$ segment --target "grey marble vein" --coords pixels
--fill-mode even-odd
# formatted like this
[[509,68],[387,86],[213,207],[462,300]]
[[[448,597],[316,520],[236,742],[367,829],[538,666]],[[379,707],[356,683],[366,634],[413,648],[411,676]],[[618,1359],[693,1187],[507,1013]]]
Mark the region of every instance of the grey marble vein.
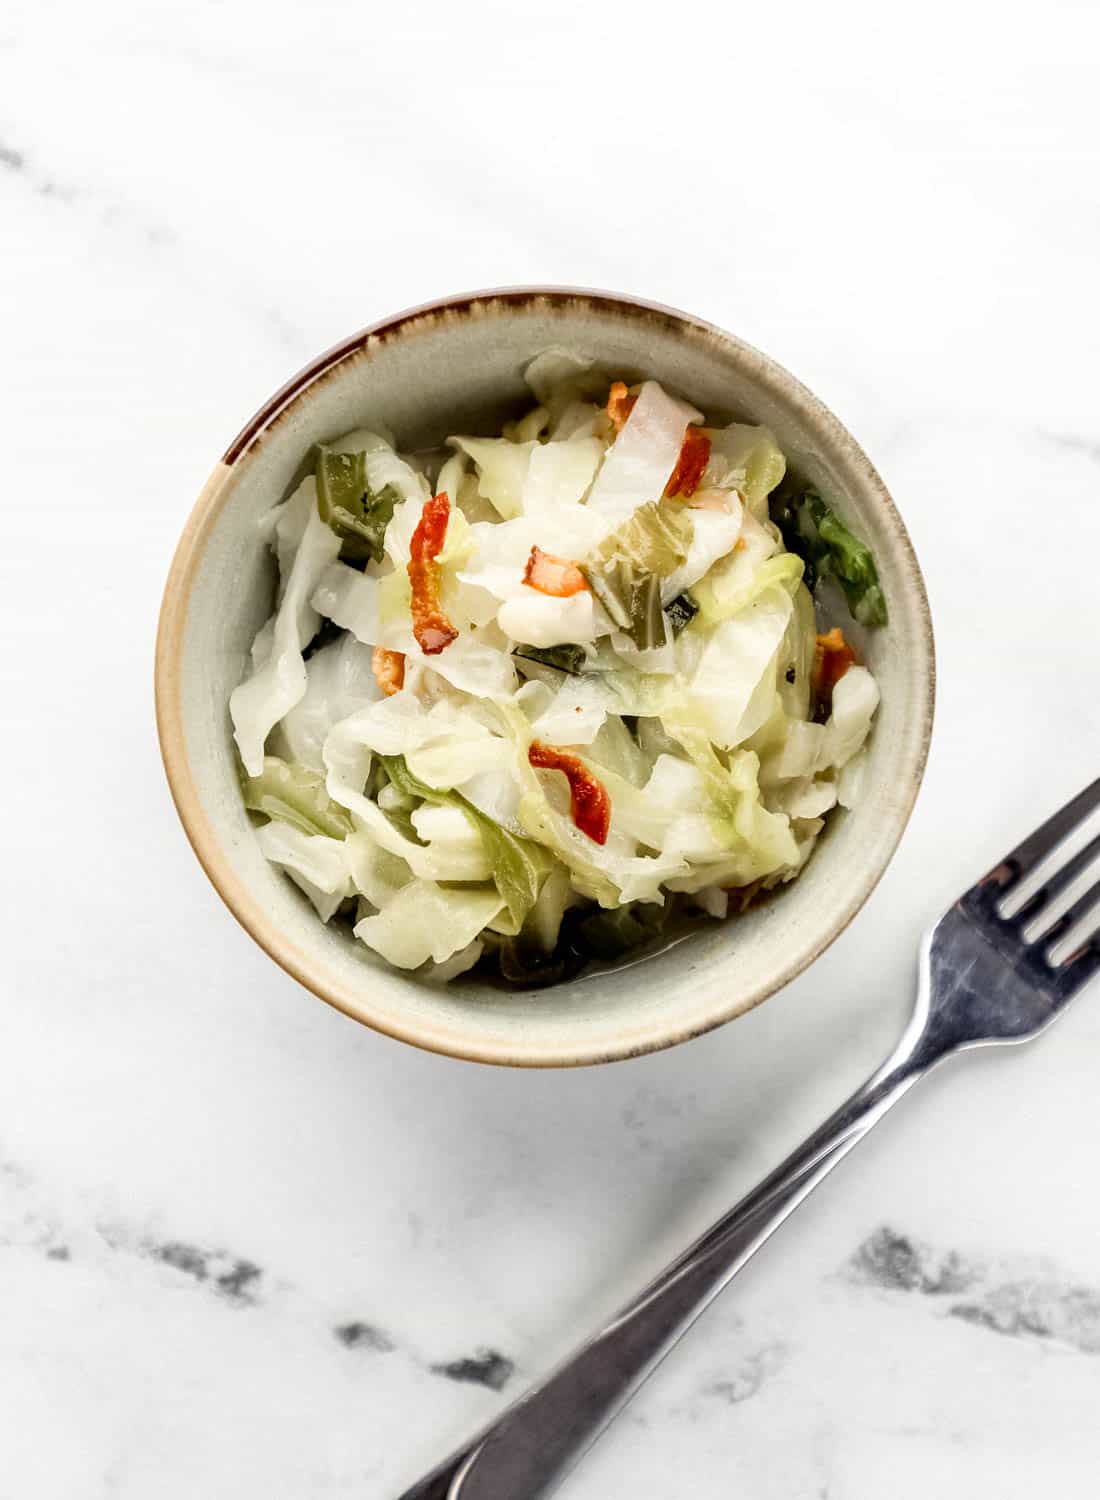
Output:
[[1084,1285],[1045,1260],[1016,1257],[967,1258],[954,1251],[942,1251],[887,1226],[880,1227],[859,1246],[844,1269],[848,1280],[885,1291],[920,1295],[944,1303],[946,1316],[1010,1337],[1049,1340],[1089,1355],[1100,1354],[1100,1288]]
[[495,1391],[501,1391],[515,1371],[514,1362],[494,1349],[482,1348],[471,1355],[463,1356],[446,1362],[434,1364],[430,1367],[432,1373],[457,1382],[481,1385]]
[[384,1330],[366,1322],[357,1320],[337,1325],[332,1330],[334,1337],[345,1347],[351,1349],[362,1349],[370,1352],[383,1353],[392,1352],[396,1346],[392,1338]]
[[748,1400],[759,1392],[766,1382],[784,1368],[789,1356],[788,1346],[778,1341],[747,1354],[728,1376],[713,1382],[704,1389],[703,1394],[731,1405],[736,1405]]
[[[138,1260],[160,1266],[231,1308],[259,1308],[269,1301],[272,1288],[293,1289],[286,1280],[274,1277],[253,1259],[235,1251],[191,1239],[153,1235],[117,1219],[94,1219],[90,1224],[64,1223],[45,1206],[43,1189],[28,1172],[13,1161],[0,1159],[0,1253],[17,1247],[33,1250],[54,1263],[78,1265],[105,1253],[112,1260]],[[376,1322],[360,1316],[328,1323],[328,1334],[344,1349],[380,1354],[400,1350],[411,1363],[430,1375],[462,1384],[478,1385],[498,1393],[515,1373],[515,1361],[494,1348],[484,1347],[443,1360],[425,1357]],[[313,1322],[319,1315],[308,1292],[299,1289],[295,1317]]]

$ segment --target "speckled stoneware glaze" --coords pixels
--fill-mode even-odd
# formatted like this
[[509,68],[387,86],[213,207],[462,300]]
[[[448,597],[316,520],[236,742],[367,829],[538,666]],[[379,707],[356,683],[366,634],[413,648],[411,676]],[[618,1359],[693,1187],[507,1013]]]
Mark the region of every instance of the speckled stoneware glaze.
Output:
[[[310,990],[358,1020],[402,1040],[459,1057],[498,1064],[564,1066],[621,1059],[684,1041],[745,1012],[789,981],[826,948],[861,908],[892,856],[913,805],[925,764],[933,711],[933,639],[925,590],[909,538],[882,482],[852,437],[806,388],[756,350],[709,325],[676,311],[606,294],[538,287],[457,297],[410,311],[355,335],[297,375],[248,423],[214,471],[195,506],[174,558],[162,607],[156,661],[157,717],[163,757],[177,809],[199,860],[234,915],[275,960]],[[620,971],[594,974],[538,992],[508,992],[470,980],[446,989],[391,969],[336,924],[325,927],[291,883],[262,857],[240,799],[227,707],[256,631],[272,609],[275,567],[258,534],[258,520],[283,494],[310,443],[383,422],[406,448],[433,445],[454,431],[494,431],[528,402],[521,371],[532,356],[551,344],[591,356],[629,379],[654,376],[710,415],[768,423],[792,463],[829,496],[875,551],[890,611],[889,627],[871,636],[867,656],[882,690],[864,799],[854,811],[835,815],[803,875],[770,901],[725,925],[709,923],[673,948]]]

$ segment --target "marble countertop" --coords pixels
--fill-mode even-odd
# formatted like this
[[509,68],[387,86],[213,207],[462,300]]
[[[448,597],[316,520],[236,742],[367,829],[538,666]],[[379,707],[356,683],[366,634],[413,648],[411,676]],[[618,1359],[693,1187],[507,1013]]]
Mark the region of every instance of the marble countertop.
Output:
[[[696,9],[424,4],[418,7],[13,3],[0,17],[0,360],[5,398],[0,680],[5,707],[4,988],[0,1050],[0,1500],[395,1499],[404,1486],[550,1364],[778,1159],[891,1047],[910,1004],[917,937],[961,887],[1098,769],[1100,118],[1096,8],[1053,1],[1039,17],[957,2],[896,16],[873,4]],[[808,973],[748,1018],[670,1053],[596,1070],[529,1075],[424,1056],[360,1028],[298,989],[237,928],[201,875],[172,813],[153,734],[150,667],[159,594],[176,537],[211,464],[248,413],[315,351],[387,312],[464,287],[542,281],[611,287],[685,307],[756,342],[809,383],[859,435],[895,493],[926,569],[941,656],[938,722],[924,793],[896,861],[859,920]],[[961,1059],[917,1089],[758,1257],[561,1490],[564,1500],[914,1500],[1096,1495],[1100,1388],[1100,991],[1033,1048]]]

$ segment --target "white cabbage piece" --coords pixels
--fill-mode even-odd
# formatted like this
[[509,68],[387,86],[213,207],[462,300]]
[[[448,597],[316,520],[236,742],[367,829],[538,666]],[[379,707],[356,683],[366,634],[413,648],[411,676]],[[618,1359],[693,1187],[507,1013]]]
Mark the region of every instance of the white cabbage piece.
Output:
[[655,762],[646,754],[621,718],[616,715],[606,718],[586,752],[588,760],[614,771],[635,787],[643,787],[650,780]]
[[[609,696],[605,684],[588,677],[581,676],[566,678],[549,703],[534,720],[533,728],[534,738],[554,746],[589,745],[597,737],[607,718]],[[559,672],[552,676],[562,677]]]
[[836,783],[837,803],[846,809],[854,808],[864,798],[868,771],[868,752],[865,746],[848,760],[838,774]]
[[787,628],[792,609],[790,596],[783,589],[771,588],[740,614],[719,624],[705,641],[701,656],[691,676],[685,712],[704,727],[710,739],[718,746],[733,747],[750,737],[769,716],[774,690],[776,657]]
[[704,623],[717,623],[744,608],[764,589],[802,574],[802,561],[790,554],[775,555],[781,548],[775,527],[761,524],[745,509],[738,538],[733,551],[716,561],[691,590],[692,597],[699,606]]
[[649,380],[643,383],[629,416],[607,454],[588,499],[588,507],[604,516],[615,526],[625,521],[640,505],[660,499],[676,465],[687,427],[703,420],[702,415],[688,405],[668,395],[656,381]]
[[[825,826],[824,819],[792,819],[791,827],[796,840],[798,855],[797,864],[777,878],[783,880],[790,880],[798,873],[809,857],[815,845],[817,838]],[[775,882],[769,880],[764,883],[770,885]]]
[[764,426],[753,426],[735,423],[722,429],[710,430],[711,458],[703,483],[727,485],[737,488],[758,523],[768,520],[767,497],[785,476],[786,462],[771,430]]
[[677,754],[662,753],[658,756],[646,786],[648,796],[672,808],[682,811],[695,811],[702,807],[706,798],[706,786],[699,768],[692,762]]
[[418,835],[433,852],[446,859],[451,873],[448,878],[469,881],[485,881],[492,877],[493,872],[481,837],[470,821],[459,808],[452,806],[429,806],[421,807],[411,813],[411,820]]
[[258,670],[268,658],[270,654],[273,640],[276,615],[271,615],[257,633],[250,648],[250,659],[252,670]]
[[523,493],[533,452],[541,446],[537,441],[515,443],[506,438],[484,438],[453,436],[446,441],[469,457],[477,468],[479,494],[492,504],[502,519],[507,520],[521,514],[523,506]]
[[606,425],[605,408],[597,402],[572,400],[560,406],[560,410],[551,415],[548,431],[550,439],[570,440],[581,437],[597,437],[605,451],[607,446],[603,436]]
[[383,546],[386,556],[392,564],[396,573],[404,575],[411,555],[411,539],[421,518],[426,497],[417,495],[404,500],[395,506],[392,517],[386,528]]
[[[457,505],[471,524],[491,523],[499,519],[494,507],[480,494],[477,475],[471,472],[464,474],[457,491]],[[457,457],[465,459],[460,453]]]
[[604,445],[595,437],[580,435],[567,441],[553,441],[536,446],[530,457],[522,495],[522,510],[526,516],[539,521],[554,517],[562,510],[579,505],[589,490],[604,455]]
[[365,829],[359,829],[344,841],[347,866],[354,888],[377,910],[383,909],[414,877],[406,861],[383,847]]
[[786,720],[786,731],[778,750],[763,762],[761,780],[766,784],[805,777],[814,773],[823,757],[825,736],[825,725],[797,719]]
[[[691,856],[696,868],[670,882],[672,889],[696,891],[706,884],[742,885],[793,867],[799,856],[788,816],[770,811],[763,803],[759,780],[759,758],[752,751],[738,750],[729,755],[728,762],[721,759],[704,731],[692,723],[670,721],[667,726],[679,741],[701,775],[710,836],[726,852],[717,858],[707,855],[704,843]],[[698,837],[700,831],[688,825],[691,837]]]
[[663,644],[647,648],[639,648],[630,636],[613,628],[609,633],[611,646],[623,666],[637,673],[668,676],[677,670],[677,654],[675,640],[669,632]]
[[398,892],[382,911],[359,921],[354,928],[355,936],[398,968],[414,970],[429,960],[441,963],[473,943],[504,906],[504,900],[494,886],[443,889],[433,880],[416,879]]
[[380,644],[382,639],[380,612],[380,580],[336,560],[326,569],[313,593],[311,602],[317,612],[351,634],[364,645],[373,646]]
[[[587,358],[559,348],[543,350],[532,360],[525,371],[525,377],[539,404],[537,411],[544,416],[551,438],[568,437],[582,430],[591,435],[602,421],[603,406],[610,382],[610,375]],[[515,436],[536,436],[535,432],[525,431],[523,423],[517,423]]]
[[438,493],[446,494],[455,505],[459,505],[462,487],[467,471],[465,455],[461,451],[451,455],[442,465],[437,480],[436,488]]
[[879,689],[870,671],[864,666],[851,666],[833,689],[830,718],[827,722],[819,767],[844,767],[864,745],[880,698]]
[[[289,579],[293,563],[311,516],[317,512],[317,496],[315,478],[309,474],[299,485],[286,502],[276,508],[274,524],[272,529],[270,514],[261,521],[260,530],[269,534],[273,533],[273,543],[278,563],[279,577],[277,599],[281,601]],[[316,625],[315,620],[311,623],[302,621],[303,634],[311,634]],[[308,598],[304,604],[308,609]]]
[[438,964],[428,964],[422,972],[422,978],[427,982],[443,985],[449,983],[475,966],[484,951],[485,945],[480,939],[476,939],[464,948],[459,950],[446,960]]
[[306,662],[306,689],[302,698],[282,719],[279,728],[289,759],[324,774],[322,747],[333,725],[382,696],[372,669],[373,651],[350,634],[323,647]]
[[718,885],[709,885],[701,888],[693,894],[693,899],[696,905],[710,916],[720,921],[725,920],[728,913],[729,897],[728,892]]
[[524,835],[526,831],[517,816],[521,792],[519,784],[512,771],[514,758],[509,750],[506,762],[497,768],[477,772],[461,784],[462,794],[474,807],[513,834]]
[[270,648],[262,663],[231,694],[229,707],[234,729],[234,735],[244,768],[252,777],[261,774],[265,742],[273,727],[303,697],[308,682],[302,651],[316,629],[317,617],[309,602],[323,573],[339,554],[340,538],[321,520],[314,502],[308,516],[271,631]]
[[[509,747],[506,741],[487,727],[475,713],[444,698],[429,706],[412,694],[402,692],[375,702],[341,726],[341,740],[381,755],[403,756],[413,777],[438,790],[459,787],[471,777],[485,771],[498,771],[508,764]],[[339,754],[339,740],[332,748],[332,754]]]
[[471,555],[457,575],[459,582],[479,586],[498,600],[508,600],[524,586],[523,576],[532,546],[537,543],[538,530],[526,517],[518,517],[501,523],[476,523],[470,527]]
[[508,743],[500,737],[486,732],[480,735],[474,732],[479,726],[473,725],[447,733],[444,737],[411,748],[404,754],[409,770],[419,781],[437,790],[460,789],[466,792],[469,784],[477,777],[506,775],[510,764]]
[[781,787],[768,794],[767,802],[771,810],[784,813],[791,818],[811,819],[820,817],[837,804],[837,787],[835,782],[804,777],[796,780],[785,782]]
[[[327,770],[326,787],[332,799],[350,811],[375,844],[404,861],[415,876],[430,881],[466,880],[470,862],[465,852],[447,845],[425,846],[407,837],[397,828],[377,802],[364,793],[374,754],[368,740],[378,740],[377,727],[371,720],[372,712],[381,705],[373,705],[336,725],[326,740],[323,753]],[[407,695],[399,694],[385,702],[392,704],[407,699]]]
[[664,854],[692,863],[722,860],[728,854],[729,842],[724,824],[718,818],[707,813],[709,794],[704,778],[697,767],[681,758],[663,755],[658,760],[646,784],[640,790],[613,773],[605,773],[612,804],[612,826],[647,846],[661,849]]
[[285,871],[311,901],[322,920],[327,923],[341,905],[353,892],[345,841],[319,835],[309,835],[286,823],[272,820],[256,830],[257,839],[266,858]]
[[522,443],[538,439],[542,436],[548,425],[549,413],[545,407],[537,406],[514,422],[505,424],[501,434],[512,442]]
[[424,656],[411,631],[392,637],[387,643],[406,654],[406,672],[415,665],[426,666],[456,689],[473,697],[489,700],[503,699],[511,696],[517,684],[516,672],[509,652],[492,644],[480,630],[476,634],[462,633],[438,655]]
[[411,820],[420,838],[425,842],[437,842],[480,852],[482,848],[482,841],[477,831],[459,807],[446,803],[420,805],[411,815]]
[[705,576],[716,562],[730,554],[735,547],[742,529],[743,509],[735,499],[730,510],[696,510],[692,512],[693,532],[686,560],[663,580],[661,586],[662,603],[666,605]]
[[527,585],[521,585],[521,589],[500,605],[495,618],[502,631],[513,641],[542,648],[563,644],[592,642],[596,637],[596,623],[592,594],[586,590],[567,597],[548,596]]
[[566,910],[576,902],[568,871],[560,862],[554,861],[527,920],[525,931],[538,942],[545,952],[551,952],[557,943],[562,920]]

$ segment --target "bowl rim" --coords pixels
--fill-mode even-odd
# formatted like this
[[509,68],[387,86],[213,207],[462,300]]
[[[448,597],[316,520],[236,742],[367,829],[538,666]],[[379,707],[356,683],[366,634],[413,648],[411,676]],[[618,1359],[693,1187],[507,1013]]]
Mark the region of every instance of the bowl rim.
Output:
[[[263,403],[234,437],[198,495],[175,550],[165,585],[158,622],[154,669],[155,714],[160,750],[173,802],[192,849],[219,896],[245,930],[282,969],[320,999],[373,1030],[428,1051],[469,1061],[519,1067],[574,1067],[622,1060],[675,1046],[714,1029],[756,1007],[803,972],[838,938],[866,903],[890,863],[911,816],[926,768],[934,715],[936,671],[934,637],[926,587],[908,532],[887,488],[855,438],[824,403],[782,366],[739,337],[681,310],[630,295],[568,286],[522,285],[460,293],[419,304],[360,329],[313,358]],[[489,316],[495,309],[522,308],[534,303],[560,308],[572,304],[636,321],[653,321],[732,351],[757,385],[778,397],[843,452],[881,509],[910,582],[919,619],[924,670],[918,681],[915,730],[919,737],[908,786],[892,810],[893,833],[851,891],[842,911],[807,949],[801,950],[745,998],[712,1008],[703,1019],[680,1027],[668,1026],[642,1042],[546,1048],[536,1054],[504,1041],[466,1041],[449,1030],[444,1037],[371,1008],[329,979],[267,915],[246,884],[232,871],[201,799],[186,748],[182,694],[182,666],[191,589],[209,536],[226,505],[235,467],[316,383],[367,347],[401,336],[421,321],[435,322],[441,315],[462,318]]]

